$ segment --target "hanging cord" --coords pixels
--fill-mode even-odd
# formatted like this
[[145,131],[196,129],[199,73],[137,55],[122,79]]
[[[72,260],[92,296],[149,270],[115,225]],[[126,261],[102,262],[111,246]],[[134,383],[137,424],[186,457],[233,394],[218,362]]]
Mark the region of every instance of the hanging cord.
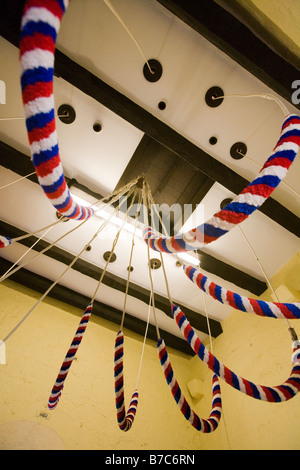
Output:
[[136,212],[135,218],[134,231],[132,237],[131,249],[130,253],[130,257],[129,261],[127,279],[126,286],[123,309],[121,322],[120,329],[121,330],[123,329],[123,325],[125,316],[127,299],[128,294],[130,277],[131,273],[132,262],[133,252],[135,244],[135,239],[137,224],[139,213],[141,207],[142,201],[142,194],[140,193],[139,197],[138,208]]
[[[148,270],[151,289],[152,305],[153,316],[154,318],[157,337],[158,341],[160,338],[160,334],[157,320],[156,315],[155,307],[154,290],[153,280],[152,275],[151,268],[150,255],[150,251],[149,244],[147,244],[147,250],[148,266]],[[143,199],[147,216],[148,214],[148,210],[152,208],[148,206],[147,192],[147,188],[145,180],[144,179],[143,190]]]
[[[244,157],[250,161],[251,161],[256,164],[256,165],[260,167],[260,164],[254,159],[250,157],[246,154],[242,153],[241,151],[237,150],[237,153],[243,157]],[[292,191],[298,198],[300,195],[300,194],[295,190],[288,184],[284,181],[282,180],[280,184],[287,187],[290,191]]]
[[[78,225],[61,236],[52,243],[39,252],[34,255],[29,259],[8,273],[5,277],[3,275],[0,279],[0,283],[1,282],[6,279],[19,270],[28,264],[33,260],[39,256],[43,254],[49,250],[65,237],[75,231],[87,222],[90,219],[85,219]],[[121,192],[117,193],[111,200],[109,203],[110,205],[117,201],[123,195],[128,191],[130,191],[134,184],[131,184],[128,190],[126,186]],[[12,241],[16,242],[33,235],[42,231],[40,230],[18,237],[12,240]],[[108,198],[109,197],[105,197],[93,204],[94,207],[99,203]],[[60,219],[47,227],[46,228],[50,227],[59,223],[63,221]],[[112,214],[109,218],[109,221],[112,216]],[[104,206],[108,204],[103,204]]]
[[15,268],[19,263],[34,247],[37,244],[46,236],[53,227],[50,227],[38,238],[37,239],[26,251],[8,270],[0,277],[0,282],[5,279],[11,270]]
[[[219,424],[221,417],[222,405],[220,384],[217,375],[213,373],[212,382],[212,409],[208,419],[202,419],[191,409],[185,397],[182,392],[174,374],[172,366],[170,362],[168,354],[164,340],[158,336],[157,348],[160,362],[167,383],[171,392],[181,412],[189,423],[198,431],[204,433],[210,433],[215,431]],[[151,203],[152,199],[150,187],[145,185],[146,205],[148,209],[152,210]],[[164,265],[164,261],[161,254],[160,252],[166,287],[171,307],[173,304],[170,294],[168,282]],[[149,245],[147,245],[148,255],[148,264],[150,267],[149,249]],[[153,283],[151,279],[151,292],[153,288]],[[161,221],[164,230],[163,222]],[[155,321],[157,325],[156,316]]]
[[[93,203],[88,205],[87,207],[97,209],[97,211],[101,211],[102,207],[98,207],[99,204],[103,204],[103,207],[107,205],[111,205],[124,195],[128,190],[136,184],[137,178],[129,183],[120,188],[120,189],[113,192],[107,196],[105,196]],[[65,221],[70,220],[62,215],[60,219],[51,224],[47,226],[30,233],[11,239],[11,244],[14,242],[18,242],[24,239],[35,235],[40,232],[49,228],[50,227]],[[77,228],[84,224],[87,221],[83,221]],[[66,233],[67,236],[71,231]],[[76,228],[72,230],[73,232]],[[61,239],[54,242],[55,243]]]
[[240,94],[227,94],[229,95],[224,95],[216,97],[213,96],[212,99],[214,100],[228,98],[258,98],[256,97],[262,98],[273,101],[278,105],[285,116],[286,116],[290,113],[289,112],[287,108],[280,99],[271,94],[252,94],[248,95]]
[[0,191],[1,190],[10,186],[21,181],[22,180],[28,178],[33,175],[37,173],[35,171],[31,173],[22,177],[18,178],[18,179],[11,182],[0,187]]
[[135,44],[142,56],[151,74],[154,74],[147,59],[146,58],[139,44],[118,13],[109,0],[104,0],[105,3],[110,10],[116,18],[119,21],[130,37]]
[[[21,120],[25,120],[26,118],[25,116],[21,116],[19,117],[12,117],[0,118],[0,121],[6,121]],[[61,115],[56,115],[56,117],[61,118],[61,117],[65,118],[69,117],[69,113],[67,112]]]
[[[260,261],[253,248],[240,225],[239,224],[239,229],[244,238],[248,245],[260,268],[276,300],[279,302],[278,296],[277,295]],[[295,331],[291,326],[288,319],[284,317],[288,327],[288,330],[293,340],[295,339],[295,335],[297,339],[297,336],[295,332]]]
[[[70,368],[81,342],[91,315],[92,313],[94,300],[101,284],[109,263],[114,252],[119,236],[121,229],[120,227],[114,239],[111,250],[99,280],[93,296],[88,305],[80,321],[79,326],[63,362],[58,375],[51,392],[48,402],[48,407],[51,411],[57,406]],[[128,192],[128,198],[133,191],[133,189]],[[106,226],[108,222],[107,219],[103,225]],[[130,206],[127,211],[128,212],[131,206]]]
[[55,282],[52,283],[52,284],[29,311],[18,323],[8,334],[3,340],[5,343],[9,338],[22,324],[29,316],[34,310],[44,299],[55,286],[62,278],[66,273],[75,263],[82,254],[98,235],[101,231],[108,223],[115,212],[117,212],[119,205],[114,211],[109,218],[102,223],[93,236],[83,248],[80,252],[72,261],[62,273]]

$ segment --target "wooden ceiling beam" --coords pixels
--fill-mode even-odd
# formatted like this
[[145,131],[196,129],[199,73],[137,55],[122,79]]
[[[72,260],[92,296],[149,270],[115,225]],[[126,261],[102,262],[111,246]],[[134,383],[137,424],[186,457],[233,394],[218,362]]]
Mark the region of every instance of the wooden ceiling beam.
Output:
[[[265,291],[267,287],[266,283],[226,263],[217,259],[201,250],[201,264],[204,263],[203,268],[208,272],[218,275],[218,269],[222,274],[222,279],[232,282],[236,285],[251,292],[256,295],[260,295]],[[6,144],[0,140],[0,165],[12,171],[21,176],[25,176],[33,171],[33,165],[30,158],[7,144]],[[75,180],[73,183],[74,187],[78,188],[84,192],[85,192],[98,200],[102,198],[102,196],[89,190],[87,187],[82,185]],[[38,182],[36,175],[32,175],[29,179],[37,184]],[[9,231],[9,227],[2,227],[3,230],[8,229]],[[5,234],[4,230],[1,234]]]

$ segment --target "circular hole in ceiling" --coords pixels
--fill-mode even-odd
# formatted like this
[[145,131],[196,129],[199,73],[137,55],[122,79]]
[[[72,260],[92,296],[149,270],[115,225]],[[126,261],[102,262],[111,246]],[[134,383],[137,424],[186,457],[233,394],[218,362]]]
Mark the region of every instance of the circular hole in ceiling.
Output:
[[132,266],[128,266],[127,268],[127,272],[128,271],[132,272],[134,269],[134,267]]
[[102,128],[102,125],[98,122],[97,122],[93,124],[93,128],[94,132],[98,133],[101,132]]
[[217,107],[221,105],[224,99],[224,94],[223,90],[219,87],[218,86],[214,86],[209,89],[206,93],[205,97],[205,101],[208,106],[213,108]]
[[223,200],[220,204],[220,209],[223,210],[227,205],[231,203],[233,199],[231,198],[227,198]]
[[219,141],[218,140],[216,136],[212,136],[211,138],[210,136],[209,143],[212,145],[217,145],[215,144]]
[[56,218],[60,220],[61,218],[62,220],[62,222],[67,222],[71,219],[65,217],[60,213],[57,211],[56,212]]
[[241,142],[235,142],[237,143],[233,144],[230,150],[230,154],[232,158],[237,160],[240,159],[241,159],[246,155],[247,151],[247,147],[245,143]]
[[107,263],[108,259],[110,263],[115,262],[117,258],[115,253],[112,253],[112,256],[110,251],[108,251],[103,254],[104,261],[105,260]]
[[158,103],[158,107],[160,110],[164,110],[166,107],[166,103],[165,101],[161,101]]
[[150,268],[156,270],[154,269],[159,269],[161,265],[161,261],[158,259],[154,258],[150,260]]
[[59,118],[62,122],[66,124],[70,124],[74,122],[76,118],[76,113],[73,107],[69,105],[65,104],[64,104],[58,107],[57,114]]
[[[160,62],[158,60],[154,59],[153,59],[148,60],[144,65],[143,70],[143,74],[146,80],[150,82],[155,82],[159,80],[161,78],[162,74],[162,66]],[[151,71],[150,73],[149,67],[150,65]]]

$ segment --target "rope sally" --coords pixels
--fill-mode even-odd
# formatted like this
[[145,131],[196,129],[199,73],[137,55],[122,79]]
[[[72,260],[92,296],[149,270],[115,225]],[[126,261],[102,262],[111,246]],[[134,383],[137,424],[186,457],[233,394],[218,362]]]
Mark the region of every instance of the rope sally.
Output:
[[228,290],[215,283],[202,274],[201,271],[191,266],[183,265],[183,269],[188,278],[204,292],[209,295],[214,299],[224,304],[229,305],[234,308],[241,311],[255,314],[261,316],[275,318],[300,319],[300,302],[289,303],[269,302],[243,296]]
[[286,117],[283,123],[280,137],[271,155],[265,163],[256,178],[237,196],[225,207],[206,222],[183,234],[171,237],[159,237],[151,227],[145,227],[143,233],[145,241],[153,250],[172,253],[195,250],[220,238],[246,219],[265,202],[286,175],[299,150],[300,142],[300,116],[290,114]]
[[77,330],[62,365],[54,385],[51,392],[48,402],[48,409],[53,410],[57,405],[63,389],[66,378],[77,351],[79,347],[81,342],[92,312],[93,306],[92,301],[87,307],[84,312],[81,319]]
[[[26,0],[21,23],[20,56],[22,97],[28,137],[33,164],[40,184],[45,194],[56,209],[66,217],[77,220],[86,220],[94,214],[93,209],[82,206],[74,201],[71,195],[65,179],[59,153],[58,139],[56,129],[53,91],[54,57],[57,36],[62,18],[70,0]],[[5,244],[5,239],[0,241]]]
[[[125,218],[122,225],[118,231],[113,242],[111,250],[95,290],[92,298],[81,319],[80,323],[72,342],[63,362],[55,383],[52,389],[48,402],[48,408],[51,410],[56,408],[63,389],[66,378],[73,360],[81,342],[93,309],[93,303],[103,279],[119,238],[120,233],[125,222]],[[106,220],[94,235],[93,239],[99,234],[101,229],[109,222]],[[127,197],[129,197],[133,191],[132,187],[128,192]],[[135,198],[136,189],[135,188],[131,205],[133,203]],[[130,204],[127,210],[126,216],[127,216],[131,206]]]
[[282,385],[271,387],[264,386],[255,384],[237,375],[224,365],[206,348],[193,329],[180,308],[173,304],[172,307],[172,315],[182,334],[198,357],[217,375],[234,388],[251,397],[260,400],[270,402],[281,402],[286,401],[294,397],[300,390],[300,344],[299,340],[294,340],[292,344],[293,352],[292,357],[293,367],[289,377]]
[[128,410],[126,412],[124,392],[124,373],[123,375],[124,367],[123,361],[124,351],[124,335],[122,331],[125,317],[127,300],[131,270],[136,228],[143,195],[141,191],[139,201],[138,208],[136,212],[136,218],[133,236],[132,237],[132,241],[126,286],[120,330],[117,334],[115,342],[114,365],[114,380],[115,402],[117,413],[117,420],[120,430],[126,432],[131,429],[137,410],[139,398],[138,387],[139,378],[142,364],[145,342],[147,335],[149,322],[150,304],[148,314],[147,326],[145,331],[143,347],[141,356],[140,365],[136,386],[136,387],[132,395]]
[[[164,340],[160,336],[157,320],[155,313],[154,298],[154,290],[152,276],[150,266],[150,262],[149,245],[147,246],[149,273],[151,288],[151,296],[153,304],[153,311],[157,334],[157,347],[160,363],[166,380],[172,395],[178,406],[181,412],[188,422],[198,431],[204,433],[210,433],[216,430],[219,424],[221,417],[222,405],[220,384],[216,374],[213,375],[212,382],[212,393],[213,397],[212,402],[212,409],[208,419],[202,419],[192,410],[185,397],[175,377],[172,366],[170,362],[168,354]],[[144,199],[147,201],[146,208],[151,211],[151,204],[153,200],[150,189],[145,181],[144,190]],[[161,260],[168,297],[171,305],[172,305],[172,301],[162,254],[160,253]]]
[[119,427],[122,431],[128,431],[131,427],[134,420],[137,409],[139,396],[137,388],[133,393],[127,413],[125,411],[124,386],[123,371],[124,339],[124,335],[121,329],[116,336],[115,344],[114,365],[115,394],[115,398],[117,413],[117,419]]

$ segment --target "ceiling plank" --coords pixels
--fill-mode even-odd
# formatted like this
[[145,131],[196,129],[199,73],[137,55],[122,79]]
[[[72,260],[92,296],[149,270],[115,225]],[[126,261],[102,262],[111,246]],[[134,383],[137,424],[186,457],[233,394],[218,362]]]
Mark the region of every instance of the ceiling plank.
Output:
[[[27,287],[42,294],[50,287],[53,281],[23,268],[11,275],[11,280]],[[48,296],[84,311],[86,307],[90,302],[90,298],[59,284],[58,284],[49,292]],[[122,312],[115,308],[95,300],[92,314],[109,321],[119,326],[121,325]],[[168,346],[193,357],[194,353],[186,341],[166,331],[160,329],[160,334]],[[131,315],[126,314],[124,321],[124,328],[144,337],[147,325],[144,321]],[[3,275],[13,264],[0,256],[1,261],[0,266],[0,274]],[[147,338],[156,342],[157,340],[157,335],[155,326],[149,324]]]
[[[260,39],[244,24],[227,10],[212,0],[156,0],[163,6],[204,37],[249,72],[289,102],[291,102],[292,92],[291,86],[293,82],[299,74],[300,69],[284,58],[273,49],[268,46],[267,42]],[[236,1],[232,8],[239,8]],[[300,104],[294,105],[294,106],[300,109]],[[264,35],[262,29],[259,34]],[[297,62],[299,65],[299,57]]]
[[[72,269],[82,274],[98,281],[102,275],[103,269],[80,258],[72,265]],[[186,313],[192,324],[196,329],[206,334],[209,333],[207,322],[206,315],[192,310],[182,305],[182,307]],[[74,255],[54,245],[43,254],[68,266],[74,258]],[[125,293],[127,280],[107,271],[102,281],[106,286],[119,291]],[[147,305],[149,304],[150,291],[136,284],[129,282],[128,295],[133,297],[143,302]],[[27,234],[26,232],[16,227],[6,223],[0,220],[0,231],[10,238],[15,238]],[[155,306],[169,317],[172,318],[172,316],[169,299],[164,297],[159,294],[155,293]],[[210,318],[210,327],[212,336],[217,337],[222,331],[221,323],[216,320]],[[37,241],[37,237],[31,236],[20,241],[21,244],[27,247],[30,247]],[[50,245],[46,240],[40,240],[34,247],[34,251],[39,252]]]
[[[91,97],[176,154],[182,159],[235,194],[239,194],[249,183],[246,179],[242,177],[225,165],[217,160],[137,104],[58,50],[55,52],[55,69],[57,74],[84,93]],[[0,34],[18,48],[20,15],[21,10],[20,3],[15,0],[2,0],[0,8]],[[263,213],[290,232],[300,237],[300,219],[276,200],[270,198],[258,209]]]

